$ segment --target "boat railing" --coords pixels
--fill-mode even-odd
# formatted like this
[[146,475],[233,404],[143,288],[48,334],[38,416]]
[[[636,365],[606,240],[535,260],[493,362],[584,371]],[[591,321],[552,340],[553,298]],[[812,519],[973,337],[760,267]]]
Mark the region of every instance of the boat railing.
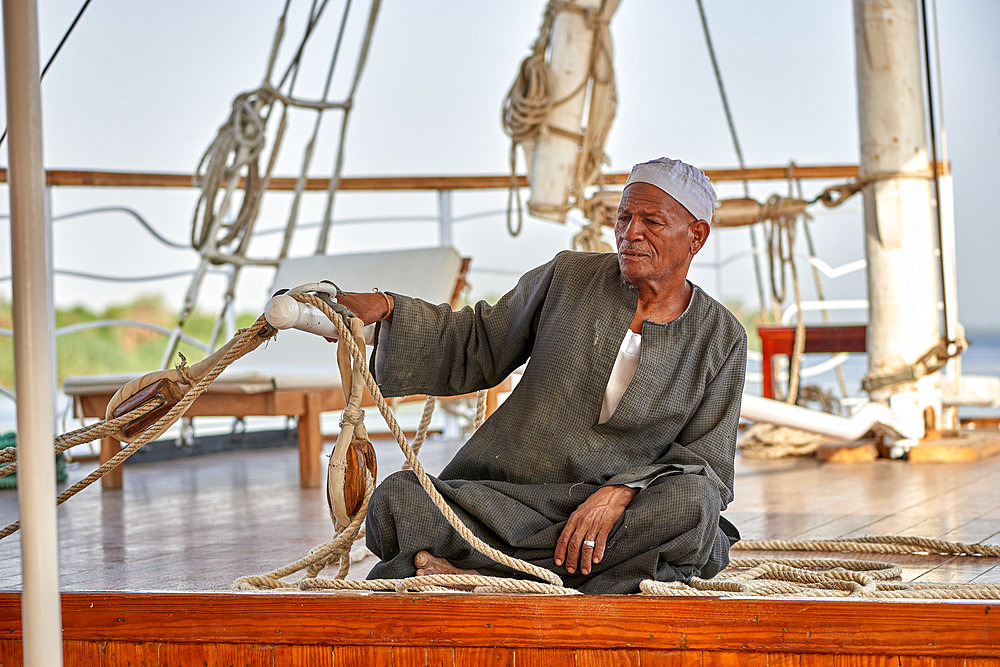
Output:
[[[512,184],[510,175],[466,175],[462,176],[401,176],[345,177],[339,180],[339,190],[348,193],[424,192],[436,194],[437,211],[427,214],[346,216],[335,220],[337,227],[381,223],[412,223],[438,226],[437,242],[441,245],[451,245],[453,225],[502,218],[508,210],[494,206],[454,216],[453,200],[457,194],[478,191],[506,191]],[[65,170],[49,170],[45,176],[49,188],[125,188],[196,190],[192,174]],[[707,170],[711,179],[719,183],[734,181],[784,181],[788,179],[837,180],[856,178],[859,170],[856,165],[794,166]],[[99,215],[121,214],[133,221],[158,243],[167,248],[198,253],[188,244],[172,240],[158,230],[143,213],[131,206],[110,204],[85,208],[52,216],[52,222],[92,218]],[[156,282],[192,276],[197,269],[128,276],[114,275],[107,272],[53,268],[55,276],[111,282]],[[126,319],[103,319],[60,328],[56,335],[60,337],[88,329],[103,327],[136,327],[164,334],[169,337],[176,332],[158,325]],[[717,278],[729,265],[752,258],[754,251],[745,251],[722,258],[699,258],[698,267],[716,272]],[[839,267],[831,267],[818,258],[807,258],[824,276],[834,278],[864,269],[864,260],[858,260]],[[490,266],[474,263],[470,268],[471,275],[515,277],[521,272],[518,268]],[[271,178],[268,190],[292,192],[296,189],[298,178]],[[307,178],[304,185],[305,192],[326,193],[331,183],[329,178]],[[285,227],[264,227],[254,232],[255,237],[281,236]],[[201,341],[182,333],[181,339],[198,349],[209,350],[213,341]],[[833,310],[856,306],[856,299],[846,302],[824,301],[821,308]],[[616,173],[605,176],[607,186],[623,186],[628,174]],[[807,377],[828,370],[829,360],[819,366],[803,370]],[[320,222],[302,221],[296,227],[298,231],[322,227]],[[223,328],[230,334],[235,328],[235,318],[230,315]],[[232,267],[211,267],[207,272],[226,274]],[[14,392],[0,385],[0,395],[13,400]],[[520,189],[528,185],[525,176],[519,176],[513,182]],[[7,182],[7,171],[0,169],[0,183]],[[0,276],[0,284],[9,281],[9,276]],[[0,330],[0,336],[10,336],[10,331]],[[782,319],[789,317],[787,308]]]

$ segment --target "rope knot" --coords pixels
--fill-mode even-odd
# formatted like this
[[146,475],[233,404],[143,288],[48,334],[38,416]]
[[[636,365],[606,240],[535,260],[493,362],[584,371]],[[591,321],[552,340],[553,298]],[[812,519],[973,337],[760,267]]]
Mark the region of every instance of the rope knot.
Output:
[[339,424],[342,429],[345,424],[356,425],[363,422],[365,414],[364,410],[349,405],[343,412]]
[[198,382],[192,377],[188,371],[189,368],[187,364],[187,360],[184,354],[178,352],[181,361],[175,367],[181,378],[182,383],[190,387]]

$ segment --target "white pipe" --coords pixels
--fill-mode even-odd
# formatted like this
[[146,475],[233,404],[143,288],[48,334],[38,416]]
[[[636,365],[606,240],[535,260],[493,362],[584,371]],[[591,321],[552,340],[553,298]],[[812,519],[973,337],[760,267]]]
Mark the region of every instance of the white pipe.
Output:
[[337,327],[318,309],[311,305],[300,302],[287,295],[278,295],[271,298],[265,306],[264,315],[269,324],[279,330],[294,328],[329,338],[338,338]]
[[862,299],[855,299],[853,300],[833,300],[811,301],[802,301],[799,305],[793,304],[786,307],[781,316],[781,323],[787,325],[793,323],[796,319],[799,310],[805,312],[809,311],[832,310],[864,310],[868,308],[869,304],[868,300]]
[[37,9],[35,1],[3,0],[3,18],[9,160],[15,368],[17,390],[18,488],[20,507],[23,590],[22,601],[23,664],[31,666],[59,667],[62,663],[61,613],[59,591],[53,442],[52,361],[53,320],[49,302],[48,227],[45,217],[45,180],[42,148],[37,21]]
[[862,437],[877,425],[887,428],[904,438],[915,438],[923,435],[923,430],[915,431],[910,427],[892,410],[882,405],[873,403],[866,406],[851,418],[845,418],[816,411],[774,400],[743,393],[741,412],[741,417],[754,422],[765,422],[790,427],[839,439],[845,441],[854,441]]
[[453,244],[452,190],[438,190],[439,228],[439,247],[451,247]]

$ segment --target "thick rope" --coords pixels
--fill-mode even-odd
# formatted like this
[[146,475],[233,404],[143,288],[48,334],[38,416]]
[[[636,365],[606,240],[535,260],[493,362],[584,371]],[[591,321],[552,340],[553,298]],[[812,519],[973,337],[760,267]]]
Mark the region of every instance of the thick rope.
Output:
[[[161,398],[154,398],[129,412],[111,420],[103,420],[92,425],[83,427],[67,433],[58,437],[54,440],[54,453],[58,454],[78,445],[92,441],[117,432],[125,425],[162,406],[165,401]],[[0,451],[0,463],[11,462],[0,470],[0,477],[14,473],[17,469],[16,456],[18,447],[7,447]]]
[[888,554],[930,554],[935,555],[1000,557],[1000,545],[976,543],[970,544],[913,536],[873,536],[842,539],[816,540],[742,540],[733,546],[733,550],[858,552]]
[[474,421],[473,430],[476,431],[482,426],[486,419],[488,390],[481,390],[477,392],[476,411]]
[[401,448],[407,461],[416,475],[420,484],[447,520],[464,539],[477,550],[502,565],[546,581],[556,586],[562,586],[562,579],[553,572],[507,555],[478,538],[458,517],[436,489],[415,454],[368,368],[362,350],[350,337],[347,326],[328,304],[318,297],[310,294],[295,294],[292,298],[314,306],[324,313],[337,327],[340,338],[347,339],[356,368],[361,370],[365,383],[375,403]]
[[[647,595],[678,596],[716,596],[724,594],[793,597],[855,597],[881,599],[1000,599],[1000,584],[963,584],[890,581],[901,576],[901,569],[893,564],[868,561],[828,559],[734,559],[729,568],[712,580],[693,578],[688,582],[669,582],[643,581],[640,586],[641,593]],[[878,553],[1000,557],[1000,545],[959,543],[927,538],[903,536],[879,536],[836,540],[790,541],[776,540],[744,540],[734,545],[733,550],[779,550],[844,551]]]
[[[143,446],[160,435],[183,415],[191,404],[198,398],[224,369],[237,359],[256,348],[273,335],[273,330],[262,315],[252,326],[239,332],[235,338],[237,342],[222,359],[163,416],[148,428],[134,441],[88,475],[62,492],[57,497],[57,505],[61,504],[117,467]],[[95,426],[81,442],[87,442],[101,436],[93,434],[103,432],[108,429],[108,421]],[[20,529],[20,521],[16,521],[0,531],[0,540]],[[134,419],[136,414],[129,413],[127,421]]]
[[886,599],[1000,599],[1000,584],[945,584],[891,581],[901,575],[900,567],[887,563],[818,559],[758,560],[760,559],[733,560],[731,567],[713,579],[707,580],[696,577],[687,582],[659,582],[645,579],[640,585],[640,593],[647,595],[670,596],[716,596],[728,594],[776,597],[844,597]]
[[[415,455],[418,455],[426,439],[429,429],[429,427],[437,401],[436,397],[432,396],[427,396],[425,400],[423,411],[412,446]],[[402,466],[403,470],[410,469],[409,461],[405,461]]]
[[758,422],[753,424],[742,433],[737,443],[741,456],[748,459],[770,460],[794,456],[813,456],[822,444],[830,442],[831,438],[799,429],[763,422]]
[[478,593],[498,592],[524,594],[561,595],[571,595],[580,594],[579,590],[535,581],[478,575],[458,574],[434,574],[410,577],[401,579],[349,580],[310,579],[301,581],[299,587],[303,590],[383,590],[400,592],[437,590],[451,592],[456,592],[455,586],[469,588],[467,592]]
[[[341,340],[347,341],[353,361],[352,376],[360,371],[377,406],[426,492],[455,530],[475,548],[503,565],[559,583],[546,584],[532,581],[467,574],[437,574],[394,580],[346,581],[350,545],[363,522],[372,490],[371,478],[363,505],[350,525],[330,542],[317,548],[303,559],[267,574],[244,577],[236,581],[233,588],[254,589],[347,591],[368,590],[423,591],[467,589],[477,593],[495,592],[545,594],[576,594],[577,590],[566,588],[554,573],[543,570],[541,575],[529,570],[542,569],[510,557],[482,542],[459,520],[431,483],[369,372],[359,345],[355,342],[341,318],[320,298],[300,293],[295,298],[320,309],[337,326]],[[901,568],[890,563],[835,559],[772,559],[734,559],[728,569],[712,580],[694,578],[688,582],[643,581],[640,586],[642,594],[671,596],[728,594],[811,597],[848,596],[882,598],[932,598],[993,599],[1000,596],[1000,585],[951,585],[915,584],[887,581],[901,576]],[[878,537],[847,540],[791,541],[743,540],[733,549],[778,550],[865,551],[879,553],[935,553],[958,555],[1000,556],[1000,546],[979,544],[971,545],[917,537]],[[342,565],[335,580],[316,577],[335,556],[339,557]],[[428,399],[417,435],[421,442],[433,408],[433,400]],[[282,577],[307,568],[307,575],[295,584],[280,581]],[[482,392],[477,409],[477,428],[486,409]]]
[[[243,576],[234,581],[232,588],[238,590],[289,589],[299,588],[299,584],[293,584],[281,581],[282,578],[302,570],[318,566],[312,576],[313,578],[336,557],[343,561],[345,557],[349,560],[351,546],[360,533],[365,517],[365,511],[359,511],[350,523],[331,540],[314,548],[305,557],[265,574]],[[369,474],[366,478],[366,492],[362,507],[366,508],[374,489],[374,483]]]

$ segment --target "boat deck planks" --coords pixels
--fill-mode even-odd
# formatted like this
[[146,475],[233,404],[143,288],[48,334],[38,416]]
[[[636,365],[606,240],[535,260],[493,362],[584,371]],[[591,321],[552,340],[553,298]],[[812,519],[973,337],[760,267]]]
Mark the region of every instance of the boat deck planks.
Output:
[[[368,665],[755,665],[1000,665],[1000,627],[994,605],[971,602],[949,603],[604,597],[542,599],[451,595],[376,595],[225,594],[234,578],[284,565],[332,535],[322,489],[299,489],[295,448],[228,453],[131,466],[123,490],[89,489],[59,508],[61,586],[63,594],[66,665]],[[1000,494],[995,492],[1000,456],[969,463],[919,464],[883,460],[864,464],[821,463],[814,460],[737,461],[737,499],[725,513],[749,539],[815,539],[891,533],[920,535],[967,542],[1000,542]],[[999,559],[909,555],[846,555],[901,564],[905,580],[1000,583]],[[20,665],[19,595],[0,592],[0,665]],[[19,536],[0,541],[0,590],[20,588]],[[439,470],[460,443],[433,439],[421,453],[429,471]],[[393,442],[376,441],[381,476],[398,469],[403,459]],[[0,521],[17,519],[17,493],[0,490]],[[802,553],[737,552],[733,556],[798,556]],[[369,557],[351,576],[362,576],[372,564]],[[72,469],[70,483],[90,469]],[[125,593],[138,590],[173,593]]]

